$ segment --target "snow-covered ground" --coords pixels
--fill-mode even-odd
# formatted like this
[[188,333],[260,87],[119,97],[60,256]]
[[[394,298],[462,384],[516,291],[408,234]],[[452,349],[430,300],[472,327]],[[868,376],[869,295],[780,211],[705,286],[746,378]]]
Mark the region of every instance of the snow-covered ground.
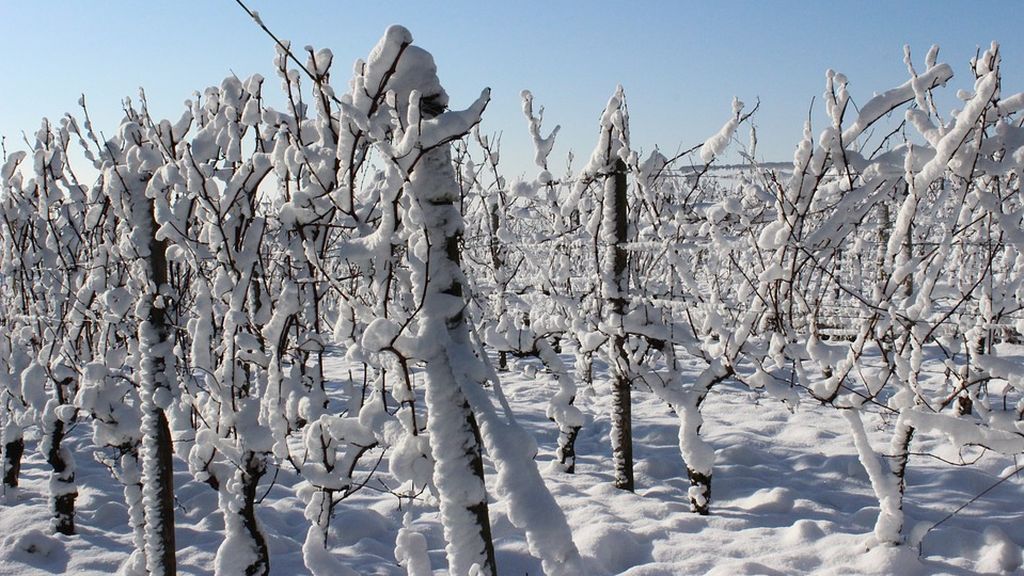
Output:
[[[634,429],[638,488],[635,494],[613,489],[608,453],[608,395],[600,386],[578,402],[588,417],[577,443],[579,462],[575,476],[548,467],[557,437],[556,427],[544,418],[544,407],[555,388],[542,373],[533,378],[512,372],[503,374],[505,390],[518,418],[538,438],[541,466],[549,487],[567,514],[589,574],[668,575],[693,574],[933,574],[1020,573],[1024,540],[1024,475],[1012,477],[924,536],[920,547],[866,547],[879,508],[849,436],[845,420],[837,411],[805,402],[792,414],[783,405],[729,383],[713,390],[705,405],[705,436],[717,450],[711,517],[692,515],[686,501],[687,479],[677,446],[678,418],[651,394],[639,392],[634,395]],[[0,574],[10,576],[49,574],[99,575],[115,573],[132,550],[127,512],[119,486],[104,467],[90,457],[89,423],[80,423],[69,441],[79,461],[78,535],[71,537],[49,535],[46,499],[47,466],[39,453],[26,454],[22,487],[0,506]],[[331,526],[332,554],[359,575],[405,574],[394,558],[394,542],[405,518],[426,538],[434,573],[444,574],[444,544],[437,510],[422,501],[411,507],[387,493],[376,479],[340,506]],[[911,458],[906,502],[907,524],[919,534],[1016,468],[1015,460],[988,453],[975,466],[957,467],[925,455]],[[177,537],[180,574],[210,574],[223,527],[215,493],[207,486],[191,480],[183,463],[177,462]],[[259,518],[270,542],[272,574],[307,574],[300,551],[308,527],[294,474],[282,469],[272,487],[266,478],[267,496],[259,507]],[[523,536],[510,524],[503,502],[492,502],[491,515],[500,573],[541,575],[540,563],[529,556]],[[889,441],[882,421],[868,417],[866,423],[878,451]],[[949,457],[940,447],[922,439],[915,449]],[[336,356],[329,367],[334,378],[347,373]]]

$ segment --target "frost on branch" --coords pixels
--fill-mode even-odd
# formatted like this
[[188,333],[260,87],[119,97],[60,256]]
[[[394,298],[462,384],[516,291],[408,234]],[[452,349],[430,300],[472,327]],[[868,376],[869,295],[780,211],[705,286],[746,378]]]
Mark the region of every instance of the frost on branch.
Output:
[[745,104],[734,97],[732,105],[733,115],[723,126],[720,131],[705,141],[699,151],[700,159],[706,164],[710,164],[715,158],[723,153],[731,140],[741,120],[741,113]]

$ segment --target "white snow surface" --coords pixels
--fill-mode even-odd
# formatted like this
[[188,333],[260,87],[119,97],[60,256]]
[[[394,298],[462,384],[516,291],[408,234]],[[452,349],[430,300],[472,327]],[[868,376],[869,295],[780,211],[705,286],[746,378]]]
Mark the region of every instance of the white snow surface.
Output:
[[[634,393],[637,493],[613,489],[608,450],[608,391],[598,382],[596,395],[579,404],[585,419],[577,444],[577,474],[568,475],[549,465],[556,447],[558,428],[546,419],[545,410],[557,386],[514,372],[502,374],[503,387],[519,423],[536,437],[543,480],[566,515],[588,575],[779,574],[1019,574],[1022,566],[1024,477],[1012,477],[922,538],[920,559],[915,546],[870,546],[878,508],[868,475],[858,460],[842,411],[803,402],[793,414],[782,404],[728,380],[712,390],[704,406],[702,436],[715,451],[712,514],[704,518],[688,511],[686,473],[678,451],[678,418],[650,392]],[[29,428],[21,487],[0,497],[0,574],[12,576],[55,574],[94,576],[119,573],[132,553],[132,533],[120,486],[104,467],[91,458],[91,424],[81,423],[66,442],[78,456],[78,535],[49,535],[46,495],[49,468],[37,450],[38,432]],[[341,572],[365,575],[446,574],[444,541],[437,507],[422,501],[400,508],[392,495],[366,489],[338,505],[322,564],[347,566]],[[989,453],[973,467],[955,467],[930,458],[912,456],[904,510],[906,526],[918,535],[1016,467],[1012,459]],[[212,575],[215,555],[223,539],[224,523],[214,490],[191,479],[185,462],[176,460],[178,574]],[[301,552],[308,528],[298,476],[285,467],[272,487],[266,478],[259,490],[270,491],[257,513],[270,545],[272,575],[309,575]],[[542,574],[540,562],[530,555],[522,532],[513,527],[505,501],[494,501],[496,471],[485,457],[499,574]],[[334,354],[326,360],[332,399],[340,399],[349,370],[342,354]],[[876,451],[884,452],[890,432],[876,416],[864,413],[864,432]],[[916,448],[956,459],[955,451],[923,437]],[[689,371],[696,378],[700,368],[695,362]],[[378,471],[379,477],[391,483],[388,472]]]

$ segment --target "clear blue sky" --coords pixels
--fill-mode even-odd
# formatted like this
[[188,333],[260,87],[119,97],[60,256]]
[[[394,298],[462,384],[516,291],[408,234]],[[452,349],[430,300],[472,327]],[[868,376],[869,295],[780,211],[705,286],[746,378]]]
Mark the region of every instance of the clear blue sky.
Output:
[[[954,87],[970,88],[968,59],[995,39],[1003,46],[1004,94],[1024,90],[1024,2],[735,1],[731,2],[575,1],[379,1],[247,0],[273,30],[299,48],[307,44],[333,49],[335,86],[344,89],[352,61],[365,56],[388,25],[399,22],[411,29],[416,43],[433,53],[454,107],[468,105],[484,86],[492,87],[493,100],[483,123],[484,132],[503,132],[503,162],[510,173],[531,172],[532,150],[520,110],[519,91],[529,88],[546,110],[546,126],[563,125],[552,159],[558,167],[570,147],[581,161],[593,147],[597,117],[618,83],[626,87],[634,145],[648,152],[656,145],[666,152],[693,145],[714,133],[728,117],[733,95],[751,105],[759,96],[759,155],[768,160],[790,160],[812,97],[820,102],[826,68],[847,74],[856,104],[907,79],[901,46],[911,44],[919,70],[930,44],[941,44],[940,59],[955,67]],[[272,79],[273,44],[231,0],[130,1],[126,0],[0,0],[0,134],[8,138],[8,149],[20,147],[21,132],[32,133],[43,116],[58,119],[64,111],[74,111],[79,94],[85,93],[97,128],[112,134],[120,117],[120,100],[145,88],[155,115],[177,118],[182,101],[233,72],[244,77],[256,72]],[[268,83],[266,92],[277,91],[277,81]]]

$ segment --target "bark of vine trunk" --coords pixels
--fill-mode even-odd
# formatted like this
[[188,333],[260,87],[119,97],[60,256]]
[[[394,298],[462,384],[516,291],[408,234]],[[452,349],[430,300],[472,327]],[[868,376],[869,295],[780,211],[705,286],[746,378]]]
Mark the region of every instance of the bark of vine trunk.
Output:
[[558,442],[559,447],[557,455],[560,463],[567,474],[575,474],[576,455],[575,443],[581,427],[571,427],[560,432]]
[[[487,502],[485,497],[479,502],[469,507],[469,511],[472,513],[481,532],[481,537],[483,541],[487,567],[493,576],[497,576],[496,557],[493,542],[493,538],[489,520],[489,511]],[[470,466],[474,477],[480,479],[481,484],[484,484],[484,473],[482,453],[482,442],[478,425],[467,400],[462,407],[467,417],[466,425],[471,429],[475,444],[467,448],[467,455],[470,460]]]
[[3,483],[6,488],[18,488],[21,464],[22,457],[24,453],[25,446],[23,437],[19,435],[15,438],[7,441],[4,445],[4,456],[3,471],[4,469]]
[[[684,453],[684,458],[687,462],[687,473],[691,488],[688,492],[691,510],[699,515],[710,515],[711,488],[713,469],[707,459],[707,451],[712,450],[700,436],[703,420],[701,412],[702,405],[707,396],[710,385],[702,390],[697,390],[692,399],[692,403],[687,403],[677,407],[677,410],[681,410],[684,417],[684,429],[691,437],[687,443],[695,453],[691,454]],[[690,464],[691,457],[702,462],[701,467],[694,466]]]
[[631,394],[630,383],[626,369],[628,362],[625,336],[621,322],[626,312],[626,293],[628,285],[627,268],[628,260],[625,246],[628,237],[626,165],[620,158],[616,163],[612,182],[605,184],[613,186],[610,194],[606,193],[605,202],[611,201],[614,225],[614,241],[611,247],[610,272],[612,287],[609,303],[616,331],[609,340],[610,347],[613,398],[611,440],[615,480],[616,488],[633,491],[635,486],[634,478],[631,415]]
[[156,292],[148,292],[142,297],[148,300],[148,312],[140,329],[140,339],[144,355],[142,363],[144,388],[140,392],[143,434],[141,455],[144,486],[149,486],[144,492],[144,509],[146,525],[146,553],[147,569],[152,576],[172,576],[176,574],[173,463],[173,443],[168,420],[163,405],[171,399],[172,387],[168,377],[167,358],[173,345],[172,330],[163,299],[159,299],[160,292],[169,285],[169,272],[166,257],[167,242],[156,238],[157,227],[152,199],[140,200],[137,209],[145,211],[145,215],[138,214],[136,222],[141,222],[149,242],[148,271],[150,281]]
[[687,472],[691,487],[695,488],[703,497],[699,499],[691,497],[690,501],[692,510],[699,515],[709,515],[710,511],[711,485],[712,475],[700,472],[688,467]]
[[[892,444],[893,457],[891,467],[892,474],[896,477],[897,489],[897,504],[901,520],[906,489],[906,469],[909,462],[910,448],[915,432],[915,428],[898,420]],[[897,530],[898,535],[903,533],[902,523]]]
[[265,467],[261,460],[254,454],[249,454],[243,476],[243,506],[240,512],[243,526],[253,543],[257,558],[253,563],[246,567],[245,572],[246,576],[265,576],[270,574],[269,550],[266,539],[259,526],[256,516],[256,494],[259,481],[265,472]]
[[173,451],[171,434],[168,420],[163,410],[156,412],[156,442],[158,447],[156,459],[160,489],[158,493],[159,503],[160,525],[157,533],[161,544],[160,562],[165,576],[170,576],[176,574],[176,546],[174,512],[173,466],[172,455]]
[[66,535],[73,535],[75,531],[74,511],[77,494],[75,487],[75,475],[73,467],[65,457],[64,450],[62,444],[66,433],[64,422],[57,418],[49,431],[49,445],[46,454],[48,464],[52,467],[51,486],[51,508],[53,519],[53,528],[58,533]]
[[[435,326],[444,343],[424,359],[426,374],[427,427],[431,437],[431,450],[435,460],[434,479],[456,479],[462,486],[450,486],[444,481],[436,482],[441,498],[442,521],[446,538],[450,573],[460,576],[470,573],[473,564],[478,564],[482,574],[497,576],[495,553],[490,524],[483,464],[481,431],[463,387],[480,386],[455,364],[452,358],[465,354],[473,354],[469,336],[468,320],[462,308],[451,305],[464,299],[461,262],[462,217],[458,207],[459,189],[452,166],[450,146],[443,146],[423,154],[412,174],[410,191],[427,215],[423,224],[428,242],[430,270],[441,270],[428,278],[422,313],[426,324]],[[436,100],[438,94],[425,94],[420,101],[424,119],[436,116],[444,110]],[[471,520],[472,527],[463,525],[464,519]]]

